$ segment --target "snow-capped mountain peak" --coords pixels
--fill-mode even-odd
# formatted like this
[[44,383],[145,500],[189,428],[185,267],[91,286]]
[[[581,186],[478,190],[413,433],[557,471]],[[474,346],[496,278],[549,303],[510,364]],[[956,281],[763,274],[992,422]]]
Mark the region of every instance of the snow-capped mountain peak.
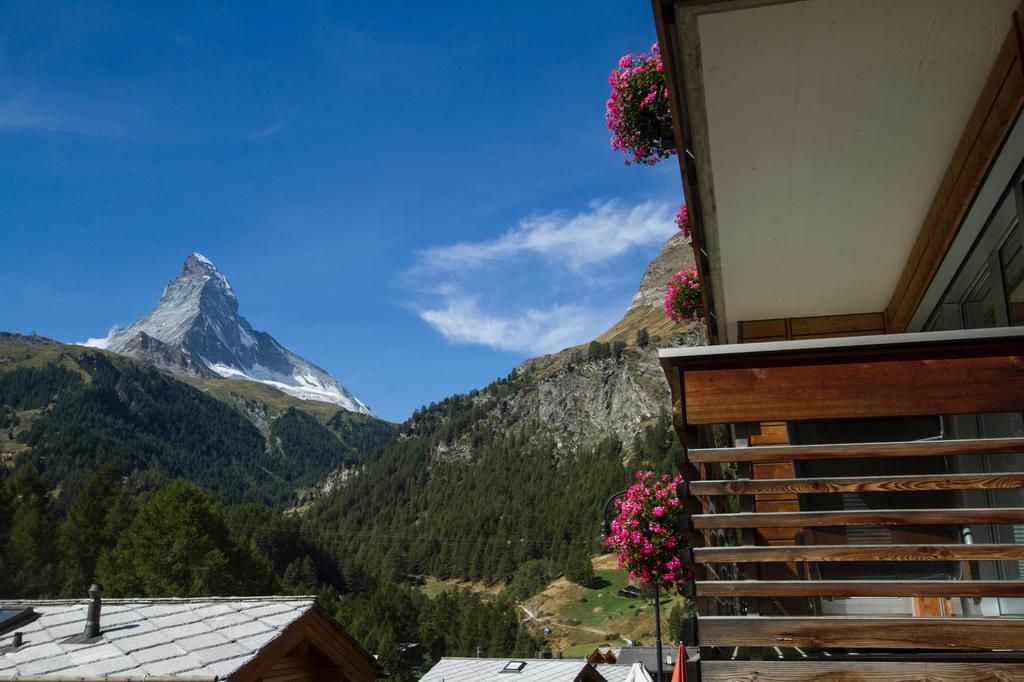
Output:
[[372,414],[368,407],[354,396],[326,371],[290,351],[265,332],[255,331],[244,317],[238,314],[238,301],[228,280],[207,257],[193,252],[185,261],[179,276],[168,282],[156,308],[127,327],[113,329],[106,338],[89,340],[88,344],[124,354],[169,371],[200,376],[217,376],[233,379],[245,379],[262,382],[301,399],[329,402],[355,412]]

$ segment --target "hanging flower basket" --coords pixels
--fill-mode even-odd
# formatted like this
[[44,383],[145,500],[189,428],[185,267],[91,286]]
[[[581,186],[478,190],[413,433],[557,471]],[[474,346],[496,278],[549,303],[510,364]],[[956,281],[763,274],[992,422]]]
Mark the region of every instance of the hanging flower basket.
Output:
[[697,321],[703,318],[703,307],[698,273],[692,265],[686,269],[678,272],[667,282],[668,289],[665,296],[664,305],[667,317],[677,323]]
[[688,214],[687,204],[683,203],[675,219],[675,221],[684,237],[688,243],[692,243],[692,237],[690,229],[690,218]]
[[628,570],[630,579],[646,585],[669,589],[675,588],[691,579],[678,557],[681,541],[675,531],[685,512],[676,493],[676,486],[683,479],[666,475],[659,479],[651,471],[640,471],[635,474],[636,481],[628,490],[625,497],[616,501],[619,513],[611,525],[612,533],[605,545],[618,552],[618,567]]
[[612,71],[609,77],[611,91],[606,110],[606,124],[612,134],[611,145],[614,150],[625,152],[632,157],[626,160],[626,165],[637,164],[652,165],[676,153],[668,95],[659,47],[656,42],[648,53],[630,53],[620,59],[618,68]]

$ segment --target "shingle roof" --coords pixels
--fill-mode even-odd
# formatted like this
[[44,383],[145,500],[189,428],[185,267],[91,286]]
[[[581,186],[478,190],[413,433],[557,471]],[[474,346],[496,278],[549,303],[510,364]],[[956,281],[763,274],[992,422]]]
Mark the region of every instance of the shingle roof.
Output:
[[605,664],[598,664],[594,666],[601,675],[605,678],[606,682],[626,682],[630,672],[632,665]]
[[[35,621],[17,628],[23,635],[23,645],[0,654],[0,679],[33,676],[70,676],[78,678],[139,678],[145,676],[228,677],[251,659],[291,624],[316,606],[313,597],[259,598],[152,599],[104,599],[102,606],[100,639],[89,643],[66,643],[66,638],[83,633],[89,600],[20,602],[40,615]],[[0,637],[0,652],[13,643],[13,631]]]
[[[584,659],[545,659],[449,658],[442,658],[419,682],[573,682],[588,664]],[[522,661],[526,664],[521,671],[515,673],[501,672],[504,667],[511,660]]]

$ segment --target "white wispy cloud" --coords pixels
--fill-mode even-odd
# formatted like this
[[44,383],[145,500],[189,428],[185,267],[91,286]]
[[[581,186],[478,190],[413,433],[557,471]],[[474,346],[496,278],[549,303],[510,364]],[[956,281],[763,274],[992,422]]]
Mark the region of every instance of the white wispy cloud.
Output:
[[425,250],[421,255],[421,264],[436,270],[463,270],[526,254],[533,254],[559,260],[575,273],[612,259],[638,246],[664,242],[673,217],[673,205],[663,202],[647,201],[630,206],[614,200],[591,202],[589,210],[573,215],[562,212],[530,216],[521,220],[516,227],[493,240],[472,243],[466,242]]
[[550,353],[595,337],[614,322],[614,315],[606,312],[597,314],[586,306],[575,304],[555,305],[545,308],[524,307],[514,315],[499,315],[485,310],[477,297],[456,295],[446,299],[442,308],[421,310],[420,316],[446,337],[455,342],[479,344],[498,350],[536,354]]
[[114,96],[103,100],[13,95],[0,97],[0,133],[54,134],[110,140],[149,143],[165,143],[207,141],[255,141],[275,136],[284,130],[284,124],[279,122],[267,125],[241,124],[232,127],[216,124],[207,129],[185,128],[176,122],[163,120],[159,116],[120,106]]
[[498,350],[535,354],[549,353],[593,339],[616,321],[624,311],[608,302],[627,300],[632,291],[614,291],[616,277],[594,276],[598,265],[604,268],[638,247],[658,246],[673,234],[673,206],[665,202],[645,201],[631,206],[619,201],[592,202],[586,210],[573,214],[562,212],[528,216],[496,239],[455,244],[423,250],[411,272],[426,302],[411,306],[420,317],[446,338],[457,343],[479,344]]

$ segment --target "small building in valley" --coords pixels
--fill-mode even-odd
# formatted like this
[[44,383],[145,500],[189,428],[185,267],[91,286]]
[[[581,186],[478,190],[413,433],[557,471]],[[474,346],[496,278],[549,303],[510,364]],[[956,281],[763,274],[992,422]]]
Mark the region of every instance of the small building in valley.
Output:
[[336,620],[319,607],[314,597],[199,598],[195,599],[113,599],[100,601],[96,592],[93,600],[51,600],[0,604],[0,680],[39,678],[90,680],[118,680],[177,677],[195,682],[202,680],[334,680],[349,682],[369,682],[382,674],[382,668]]
[[610,682],[584,659],[509,659],[487,658],[446,658],[441,659],[419,682],[508,682],[513,679],[517,682]]

